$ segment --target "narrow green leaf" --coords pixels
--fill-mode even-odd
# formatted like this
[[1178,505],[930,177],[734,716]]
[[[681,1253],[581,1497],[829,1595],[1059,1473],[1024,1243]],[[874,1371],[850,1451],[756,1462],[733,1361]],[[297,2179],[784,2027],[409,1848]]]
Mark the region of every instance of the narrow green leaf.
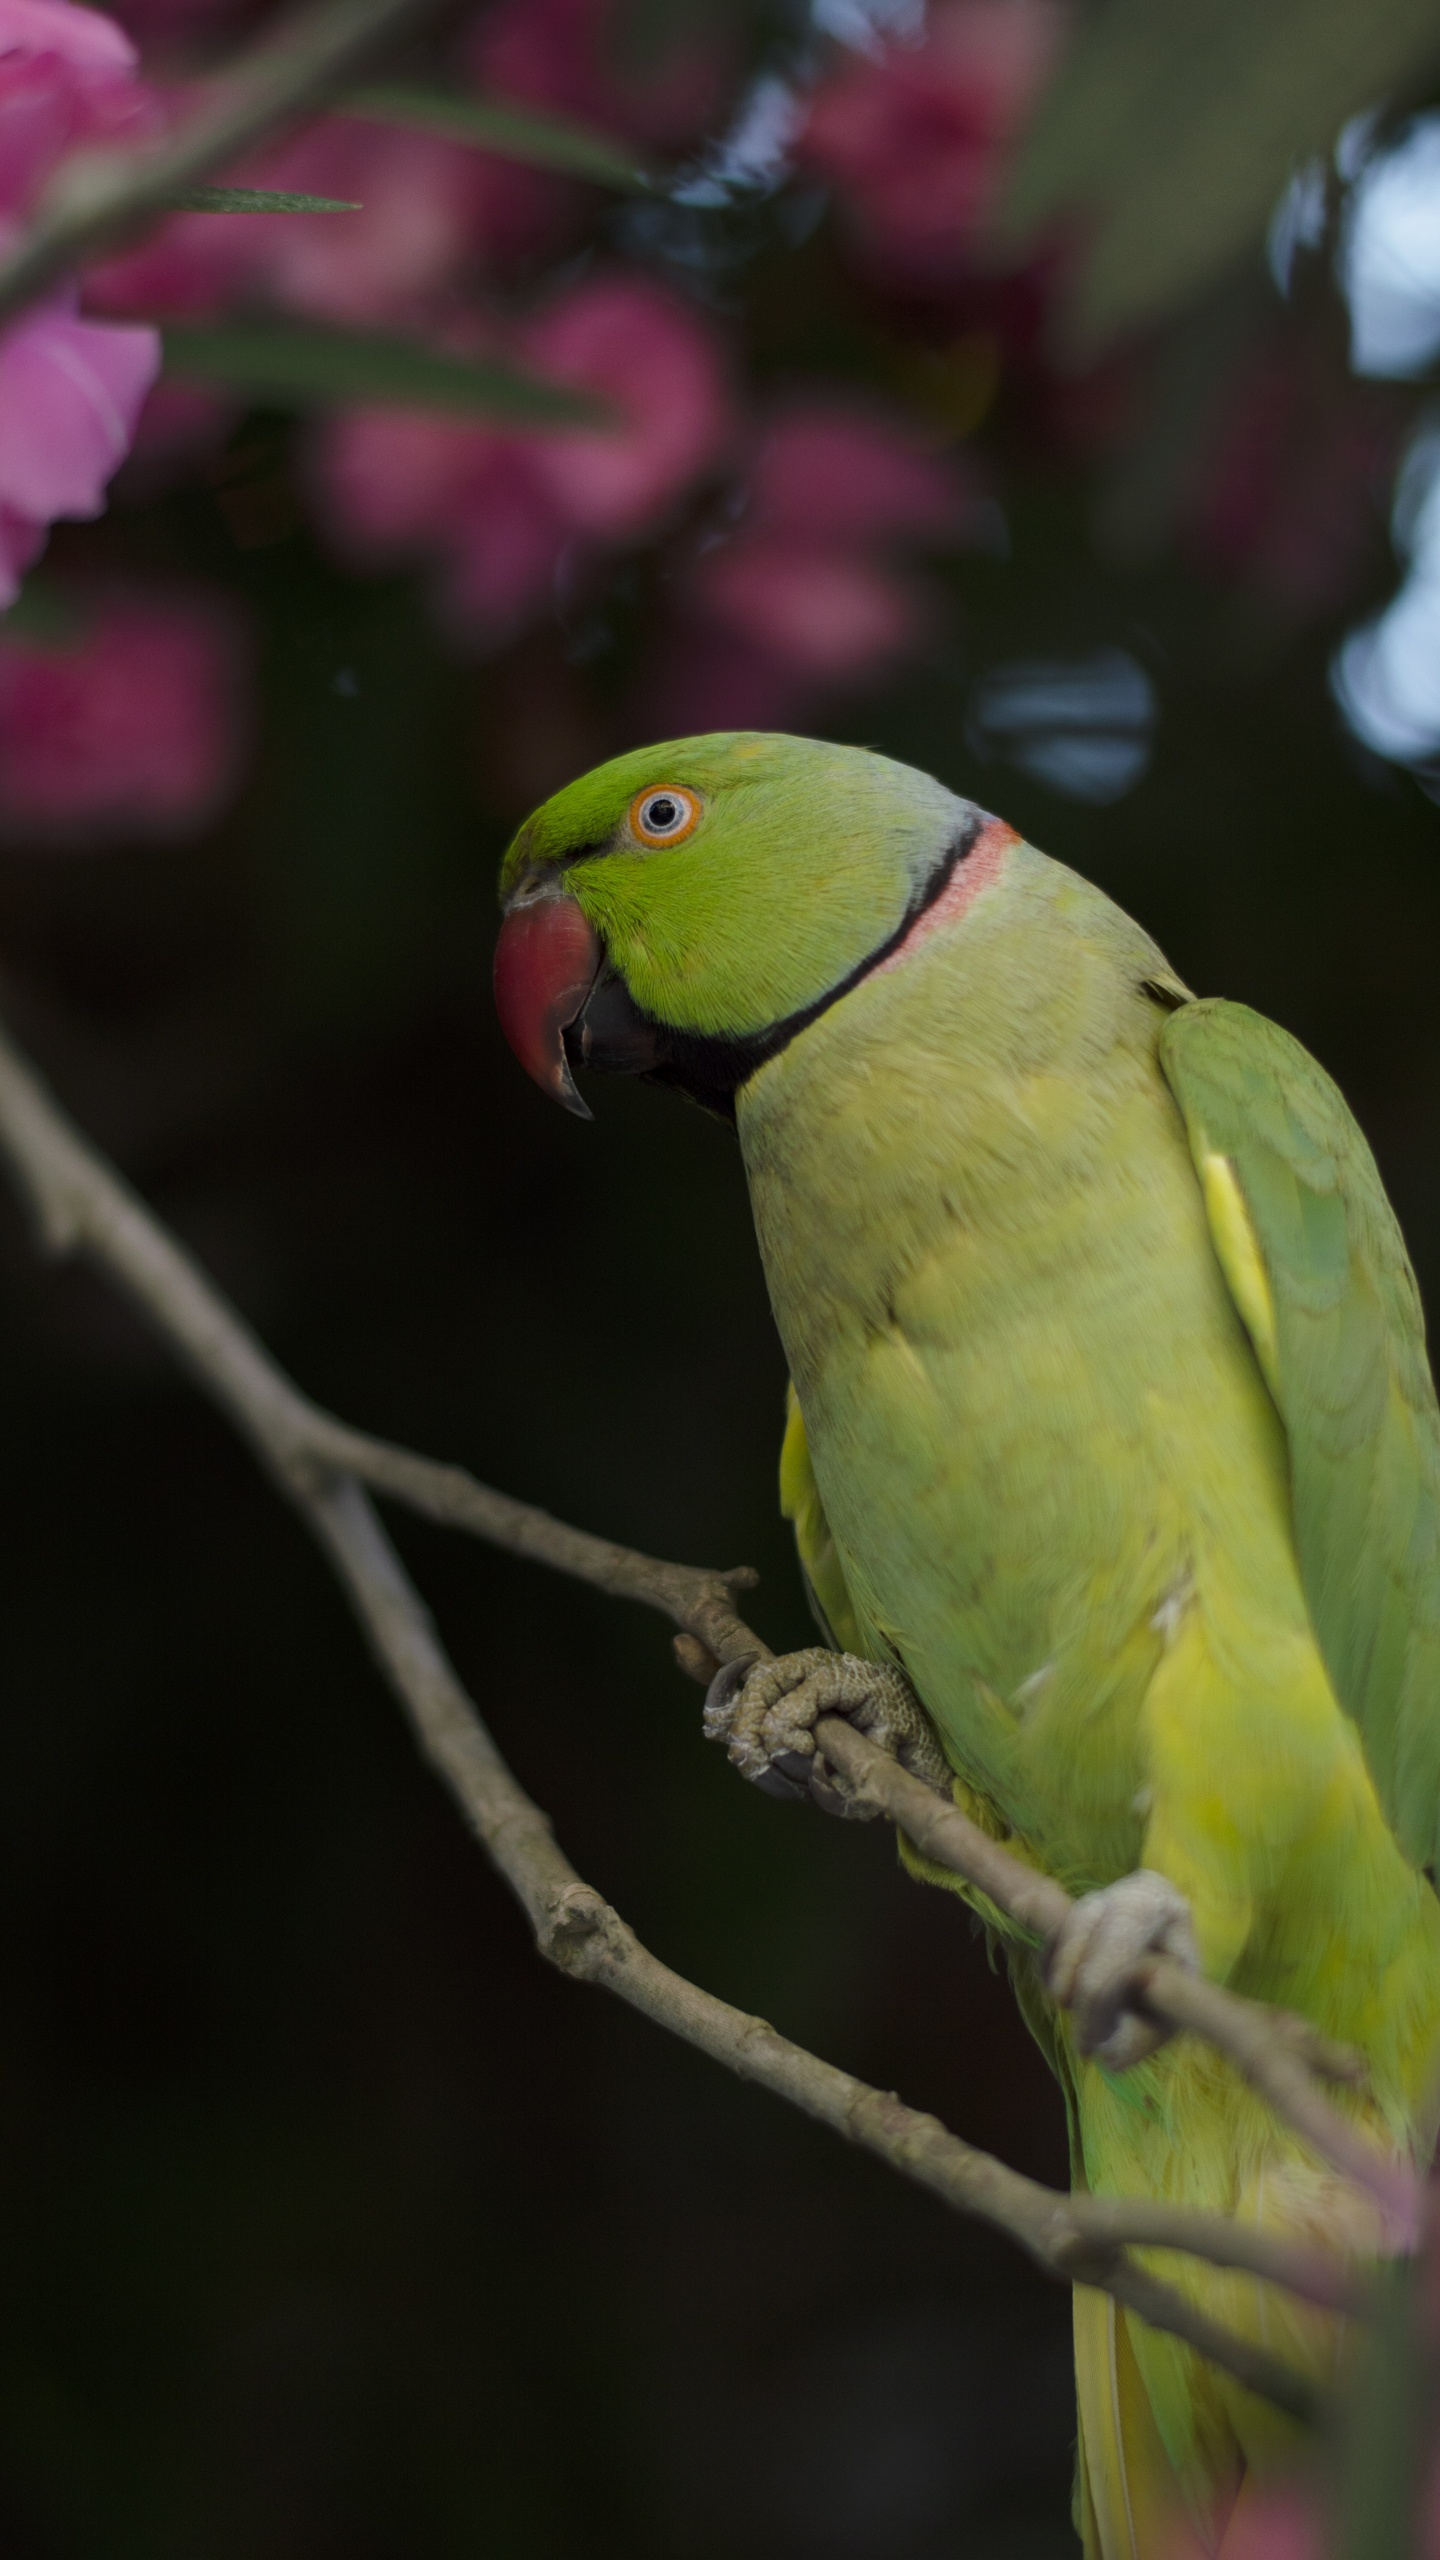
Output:
[[330,199],[313,195],[235,186],[199,186],[178,192],[167,199],[168,210],[222,213],[321,213],[362,210],[364,205],[353,201]]
[[579,124],[531,108],[454,95],[403,84],[384,84],[352,92],[337,102],[337,111],[346,116],[419,128],[530,165],[594,181],[625,192],[662,192],[662,182],[638,163],[627,145]]
[[213,325],[174,325],[163,330],[166,370],[175,375],[224,385],[279,404],[307,409],[365,403],[443,409],[492,419],[511,427],[558,428],[603,427],[611,422],[612,411],[592,396],[565,389],[500,358],[464,356],[376,333],[341,331],[276,320],[255,320]]

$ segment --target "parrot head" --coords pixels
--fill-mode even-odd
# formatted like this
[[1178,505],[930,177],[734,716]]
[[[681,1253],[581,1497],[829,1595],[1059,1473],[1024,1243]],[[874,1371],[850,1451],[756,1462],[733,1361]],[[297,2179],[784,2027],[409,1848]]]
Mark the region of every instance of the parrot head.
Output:
[[743,1079],[899,946],[944,896],[983,838],[1011,833],[922,773],[871,752],[782,735],[737,732],[689,738],[629,752],[572,783],[546,802],[516,834],[501,872],[503,923],[494,963],[497,1012],[513,1051],[542,1088],[582,1116],[590,1116],[573,1080],[577,1063],[673,1084],[728,1117]]

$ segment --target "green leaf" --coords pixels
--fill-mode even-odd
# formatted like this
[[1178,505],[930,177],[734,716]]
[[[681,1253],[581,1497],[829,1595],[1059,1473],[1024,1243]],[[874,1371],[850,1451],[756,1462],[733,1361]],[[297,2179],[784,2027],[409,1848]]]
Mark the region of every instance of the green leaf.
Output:
[[1153,321],[1190,299],[1262,240],[1273,205],[1294,169],[1312,154],[1328,151],[1348,117],[1379,104],[1440,62],[1440,23],[1433,0],[1104,0],[1085,17],[1018,155],[1000,213],[1002,234],[1022,243],[1046,226],[1073,218],[1081,251],[1071,315],[1074,338],[1088,347]]
[[226,213],[322,213],[363,210],[362,204],[353,201],[330,199],[318,196],[235,186],[199,186],[178,192],[166,200],[169,210]]
[[592,396],[560,387],[502,358],[465,356],[376,333],[342,331],[284,321],[256,320],[207,325],[172,325],[163,330],[166,371],[176,376],[224,385],[280,405],[305,409],[365,403],[444,409],[492,419],[509,427],[559,428],[602,427],[612,422],[613,411]]
[[384,84],[350,93],[337,102],[337,111],[345,116],[418,128],[506,157],[629,192],[660,192],[661,182],[638,163],[628,146],[590,128],[538,110],[400,84]]

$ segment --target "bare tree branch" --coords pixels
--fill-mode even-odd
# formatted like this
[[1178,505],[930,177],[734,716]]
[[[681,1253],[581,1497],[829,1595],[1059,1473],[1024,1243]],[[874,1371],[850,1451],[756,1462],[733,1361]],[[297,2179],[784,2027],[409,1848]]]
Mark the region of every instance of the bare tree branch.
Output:
[[[683,1632],[676,1645],[683,1667],[702,1680],[719,1663],[771,1651],[737,1614],[733,1595],[755,1583],[748,1567],[715,1572],[657,1560],[575,1529],[480,1482],[464,1470],[407,1452],[324,1417],[298,1400],[318,1436],[309,1445],[329,1462],[430,1517],[663,1613]],[[1171,2029],[1197,2033],[1225,2054],[1315,2152],[1377,2200],[1396,2245],[1410,2247],[1417,2227],[1417,2188],[1404,2164],[1384,2154],[1326,2101],[1319,2082],[1354,2086],[1365,2078],[1361,2058],[1325,2038],[1306,2021],[1190,1975],[1168,1959],[1155,1958],[1136,1972],[1135,2005]],[[1062,1886],[1016,1857],[841,1719],[822,1718],[815,1731],[827,1758],[931,1860],[954,1870],[984,1894],[1038,1946],[1050,1940],[1071,1906]],[[702,1650],[687,1653],[685,1637]]]
[[[666,1565],[578,1532],[449,1470],[355,1434],[306,1400],[191,1258],[63,1115],[13,1045],[0,1033],[0,1144],[49,1250],[81,1252],[122,1286],[238,1428],[329,1555],[377,1660],[429,1757],[527,1914],[541,1953],[565,1972],[608,1989],[658,2024],[862,2146],[953,2205],[1002,2229],[1052,2276],[1102,2288],[1298,2418],[1316,2414],[1313,2385],[1258,2344],[1223,2329],[1129,2253],[1133,2247],[1177,2252],[1250,2273],[1336,2312],[1360,2307],[1352,2273],[1338,2260],[1261,2231],[1149,2200],[1060,2195],[966,2144],[939,2123],[825,2062],[670,1971],[564,1858],[547,1819],[510,1773],[439,1641],[430,1616],[358,1480],[362,1468],[388,1490],[524,1553],[661,1608],[702,1644],[763,1651],[734,1613],[730,1594],[745,1578]],[[824,1748],[888,1803],[893,1764],[833,1718],[824,1725]],[[919,1804],[897,1793],[899,1816],[920,1846],[928,1824],[956,1814],[915,1780]]]
[[[1319,2156],[1370,2194],[1380,2207],[1393,2245],[1412,2247],[1418,2228],[1417,2184],[1405,2164],[1381,2151],[1326,2101],[1317,2080],[1354,2083],[1364,2075],[1360,2058],[1330,2043],[1300,2017],[1257,2003],[1189,1973],[1170,1959],[1156,1956],[1137,1969],[1132,2005],[1168,2026],[1197,2034],[1223,2053]],[[839,1717],[818,1719],[815,1742],[864,1798],[889,1815],[925,1856],[963,1875],[1041,1946],[1053,1936],[1072,1905],[1060,1885],[993,1841],[959,1810],[879,1751]]]
[[33,223],[0,262],[0,319],[34,299],[86,258],[168,208],[174,198],[328,96],[384,40],[410,26],[435,0],[323,0],[269,32],[219,75],[211,101],[157,148],[77,152],[61,164]]

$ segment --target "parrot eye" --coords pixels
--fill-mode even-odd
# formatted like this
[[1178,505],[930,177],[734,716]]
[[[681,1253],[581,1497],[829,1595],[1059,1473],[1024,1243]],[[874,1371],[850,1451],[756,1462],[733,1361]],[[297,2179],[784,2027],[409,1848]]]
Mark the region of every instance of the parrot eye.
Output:
[[664,786],[649,789],[639,795],[631,805],[629,820],[632,833],[641,843],[657,846],[683,841],[694,830],[702,813],[701,803],[696,794],[680,786]]

